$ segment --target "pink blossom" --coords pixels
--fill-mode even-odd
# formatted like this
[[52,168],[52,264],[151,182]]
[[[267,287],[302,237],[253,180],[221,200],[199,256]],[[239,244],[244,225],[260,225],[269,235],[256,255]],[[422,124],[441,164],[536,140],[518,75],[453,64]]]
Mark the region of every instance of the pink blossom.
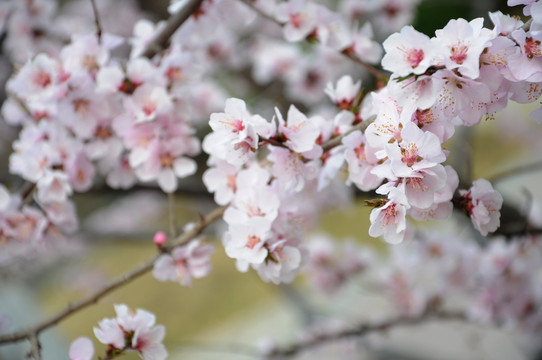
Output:
[[391,168],[395,176],[400,177],[411,177],[415,171],[432,168],[436,165],[443,162],[446,158],[441,146],[440,140],[432,132],[426,132],[422,130],[412,122],[407,122],[401,130],[401,135],[402,141],[397,144],[388,144],[385,149],[386,155],[389,156]]
[[234,166],[222,160],[217,160],[213,167],[211,167],[204,172],[203,177],[203,181],[209,192],[213,192],[215,201],[217,204],[224,205],[228,204],[232,200],[237,189],[236,177],[239,170]]
[[490,90],[487,84],[469,79],[468,77],[459,77],[454,72],[442,70],[436,73],[433,77],[438,83],[439,89],[437,105],[444,115],[450,118],[452,118],[458,115],[466,126],[471,126],[479,123],[483,115],[487,114],[487,105],[490,101]]
[[108,62],[110,57],[109,51],[122,43],[122,39],[118,37],[108,34],[103,34],[99,41],[95,34],[89,34],[87,35],[74,35],[70,44],[62,49],[60,56],[65,70],[72,76],[81,76],[81,74],[86,73],[93,77],[97,74],[98,70]]
[[124,105],[127,111],[131,112],[135,117],[135,122],[138,123],[146,122],[154,120],[159,114],[167,114],[173,107],[172,101],[165,88],[160,86],[142,85],[135,90],[132,96],[125,99]]
[[164,245],[167,241],[167,236],[164,232],[160,231],[156,233],[153,238],[153,242],[158,246],[160,246]]
[[300,155],[284,148],[272,146],[268,158],[273,164],[273,173],[280,181],[280,182],[285,189],[292,189],[297,192],[302,190],[307,180],[314,179],[317,174],[317,164],[313,162],[305,163]]
[[317,6],[309,1],[303,0],[290,0],[286,3],[282,3],[277,6],[275,16],[277,20],[285,23],[282,30],[287,41],[294,42],[302,40],[306,37],[316,28],[317,22]]
[[202,278],[208,275],[211,270],[210,256],[214,251],[213,245],[205,245],[196,239],[183,246],[176,248],[169,254],[162,255],[155,263],[153,269],[153,276],[160,281],[175,281],[184,286],[190,286],[193,278]]
[[269,131],[274,127],[258,115],[252,115],[248,112],[244,101],[236,98],[231,98],[226,100],[225,113],[212,113],[209,124],[213,130],[203,141],[203,147],[206,152],[226,161],[235,166],[238,166],[245,162],[258,147],[258,143],[259,139],[258,134],[263,134],[268,135]]
[[69,352],[69,356],[70,360],[91,360],[94,354],[94,347],[90,339],[84,337],[80,337],[73,341],[70,347]]
[[388,200],[383,206],[377,207],[371,211],[370,217],[371,225],[369,229],[369,235],[373,237],[383,236],[386,241],[392,244],[396,244],[402,242],[405,236],[406,224],[406,212],[409,207],[407,200],[403,192],[395,188],[388,193]]
[[400,77],[412,74],[423,74],[434,61],[434,53],[430,38],[424,34],[417,31],[411,26],[406,26],[402,28],[400,33],[393,34],[384,41],[383,46],[386,53],[382,60],[382,64],[383,68],[390,71],[396,76]]
[[541,43],[542,39],[542,31],[534,31],[527,33],[522,29],[514,30],[511,35],[518,45],[518,49],[517,53],[509,56],[508,61],[508,67],[513,77],[518,81],[524,80],[530,82],[538,82],[542,81],[542,47]]
[[167,352],[162,342],[165,335],[165,328],[161,325],[155,326],[155,316],[147,311],[140,309],[134,311],[130,309],[125,305],[115,305],[115,310],[117,314],[117,318],[108,318],[99,322],[99,328],[94,327],[94,332],[99,341],[120,350],[125,349],[137,351],[144,360],[165,360],[167,357]]
[[332,83],[328,83],[324,91],[339,108],[345,110],[350,110],[354,104],[354,100],[355,100],[361,87],[361,81],[354,83],[352,79],[349,75],[343,75],[337,82],[336,88]]
[[374,190],[381,183],[382,179],[378,176],[371,173],[371,171],[376,165],[378,160],[375,155],[373,150],[368,147],[364,134],[360,131],[356,131],[344,137],[342,142],[345,146],[345,152],[344,156],[348,164],[348,182],[352,182],[359,188],[364,191]]
[[315,142],[319,135],[318,127],[317,129],[310,120],[293,105],[291,105],[288,111],[287,118],[285,121],[282,115],[276,107],[275,112],[277,117],[279,126],[278,127],[279,137],[282,136],[286,139],[285,144],[294,151],[300,153],[311,151],[316,146]]
[[37,193],[36,195],[40,202],[46,203],[55,202],[64,202],[68,196],[72,194],[72,188],[68,181],[68,176],[63,172],[55,170],[45,172],[44,176],[37,181]]
[[224,241],[226,253],[229,257],[252,264],[260,264],[267,258],[268,251],[264,245],[268,239],[270,223],[269,220],[261,217],[253,217],[241,225],[230,226],[229,231],[225,234]]
[[464,201],[464,207],[470,216],[474,226],[481,234],[485,236],[490,232],[496,231],[500,224],[500,211],[503,201],[503,199],[499,192],[494,190],[490,182],[484,179],[479,179],[474,181],[472,186],[468,191],[464,190],[459,191]]
[[480,56],[485,48],[489,46],[491,41],[495,36],[490,30],[483,28],[483,18],[478,18],[468,22],[464,19],[450,20],[444,28],[436,31],[436,37],[432,40],[437,49],[437,56],[446,66],[448,70],[456,69],[464,76],[475,79],[479,76]]
[[373,29],[370,22],[366,22],[359,30],[352,33],[352,44],[349,50],[351,51],[363,61],[372,64],[377,64],[381,60],[383,52],[382,46],[374,39]]
[[95,336],[98,340],[104,344],[107,344],[117,349],[123,349],[125,344],[125,335],[122,327],[118,323],[117,319],[107,318],[102,320],[98,323],[98,327],[93,328]]
[[274,284],[287,283],[292,282],[295,278],[302,265],[302,251],[291,242],[286,239],[280,239],[267,245],[268,247],[268,257],[265,262],[258,265],[255,265],[259,275],[265,282],[273,282]]
[[[266,182],[259,182],[255,168],[259,166],[253,166],[255,167],[240,171],[237,178],[237,189],[232,203],[225,212],[224,219],[229,225],[238,224],[242,224],[251,218],[260,217],[269,220],[269,225],[277,216],[278,210],[280,203],[278,197],[272,189]],[[262,169],[264,179],[269,177],[269,173]]]

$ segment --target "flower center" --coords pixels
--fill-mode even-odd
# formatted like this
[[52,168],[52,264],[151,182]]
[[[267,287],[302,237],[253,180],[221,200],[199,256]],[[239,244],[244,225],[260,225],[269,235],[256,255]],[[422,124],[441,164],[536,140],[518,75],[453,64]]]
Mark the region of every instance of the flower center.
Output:
[[465,61],[467,57],[468,47],[464,45],[458,44],[454,46],[452,46],[451,51],[450,59],[454,62],[460,65]]
[[174,158],[171,154],[168,153],[161,156],[160,157],[161,163],[164,168],[168,167],[170,168],[173,166]]
[[531,37],[528,37],[530,38],[527,38],[524,46],[525,52],[528,58],[531,59],[534,57],[538,57],[542,55],[542,52],[540,48],[541,42],[537,40],[535,40]]
[[52,83],[51,76],[47,73],[43,71],[39,71],[39,72],[35,74],[34,79],[34,83],[39,86],[43,88],[44,88],[48,86]]
[[397,222],[396,218],[398,213],[395,202],[391,204],[391,205],[384,210],[384,224],[387,225],[391,222],[394,224],[398,223]]
[[304,21],[304,15],[300,13],[298,13],[290,15],[290,23],[296,28],[297,28],[301,27]]
[[250,235],[246,244],[246,245],[249,249],[253,249],[257,244],[261,242],[261,241],[260,237],[254,235]]
[[411,49],[406,52],[406,60],[407,62],[413,69],[417,67],[421,62],[424,58],[424,53],[422,49]]
[[402,156],[402,160],[406,165],[410,167],[417,162],[421,161],[422,159],[418,154],[418,149],[416,145],[411,143],[406,146],[407,147],[401,149]]

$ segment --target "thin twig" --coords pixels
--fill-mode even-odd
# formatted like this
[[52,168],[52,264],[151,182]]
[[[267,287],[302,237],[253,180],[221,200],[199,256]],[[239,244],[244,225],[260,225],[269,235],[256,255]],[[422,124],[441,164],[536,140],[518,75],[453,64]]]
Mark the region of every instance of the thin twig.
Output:
[[30,344],[31,348],[29,354],[29,356],[35,360],[41,360],[41,345],[39,342],[38,336],[37,332],[35,333],[30,334],[29,339]]
[[345,49],[340,52],[340,53],[348,58],[352,61],[363,67],[368,71],[374,75],[377,79],[385,78],[389,78],[390,74],[384,71],[380,70],[369,64],[364,62],[358,57],[349,49]]
[[356,125],[350,130],[343,134],[339,136],[333,138],[328,141],[321,146],[324,151],[328,151],[337,146],[341,144],[343,138],[352,133],[359,130],[364,131],[376,118],[375,114],[367,119]]
[[170,17],[162,29],[147,46],[141,55],[144,57],[151,58],[165,48],[166,48],[170,38],[177,30],[199,7],[204,0],[189,0],[187,4],[181,9]]
[[259,136],[259,137],[261,141],[261,145],[265,145],[265,143],[267,143],[274,146],[281,147],[287,149],[291,151],[291,149],[285,144],[277,140],[269,138],[263,137],[264,136]]
[[176,220],[175,213],[175,197],[174,193],[168,193],[168,202],[169,222],[170,237],[174,238],[177,236],[177,228],[175,218]]
[[507,170],[501,172],[493,175],[488,180],[494,184],[495,184],[508,178],[522,174],[538,171],[542,170],[542,161],[538,161],[533,163],[517,167]]
[[96,27],[97,29],[97,37],[99,42],[101,42],[102,30],[102,28],[99,14],[97,6],[95,0],[90,0],[91,2],[92,7],[94,15]]
[[360,337],[372,332],[385,331],[392,327],[407,325],[415,325],[431,319],[442,320],[465,320],[466,318],[463,313],[436,311],[434,312],[427,312],[419,316],[414,317],[410,316],[403,316],[382,322],[373,324],[363,324],[353,328],[332,333],[323,334],[313,337],[309,340],[297,343],[284,347],[276,348],[266,355],[267,359],[286,357],[291,357],[301,352],[333,341],[354,337]]
[[201,352],[229,353],[234,355],[258,358],[260,357],[261,352],[251,346],[245,344],[237,343],[211,343],[196,341],[181,341],[178,343],[173,344],[177,346],[182,350],[189,350]]
[[181,234],[171,246],[164,247],[161,253],[154,256],[130,271],[112,281],[94,293],[76,302],[70,304],[65,308],[49,318],[27,329],[7,334],[0,335],[0,344],[20,341],[25,339],[29,339],[52,326],[57,324],[78,311],[90,305],[97,303],[101,298],[137,278],[152,270],[154,263],[162,253],[168,253],[177,247],[183,245],[201,233],[208,225],[221,218],[225,210],[225,207],[218,207],[203,218],[191,229]]

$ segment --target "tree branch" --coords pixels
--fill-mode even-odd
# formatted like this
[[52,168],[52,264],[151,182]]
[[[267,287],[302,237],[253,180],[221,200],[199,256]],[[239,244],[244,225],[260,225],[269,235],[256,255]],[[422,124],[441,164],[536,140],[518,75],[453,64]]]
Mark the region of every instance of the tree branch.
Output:
[[200,220],[192,229],[181,234],[171,246],[162,248],[162,252],[154,256],[130,271],[119,277],[92,294],[76,302],[70,304],[65,308],[44,321],[24,330],[3,335],[0,335],[0,344],[6,343],[17,342],[26,339],[32,340],[32,337],[36,337],[39,333],[60,322],[80,310],[98,302],[98,300],[122,286],[152,270],[154,263],[162,253],[169,253],[175,248],[185,244],[192,239],[197,236],[208,226],[212,223],[221,218],[226,208],[224,207],[218,207]]
[[185,6],[169,18],[165,26],[146,47],[141,56],[151,58],[163,49],[167,47],[168,42],[171,37],[182,24],[197,10],[203,1],[204,0],[189,0]]
[[95,0],[90,0],[91,2],[92,7],[94,15],[96,28],[97,28],[97,35],[98,41],[101,41],[102,32],[102,28],[99,14],[97,6]]
[[37,333],[34,333],[30,334],[29,339],[31,347],[30,351],[28,355],[34,359],[35,360],[40,360],[42,359],[41,354],[41,345],[39,342],[38,335]]
[[542,170],[542,161],[538,161],[533,163],[516,167],[509,170],[506,170],[496,174],[487,179],[494,184],[520,174],[528,173]]
[[402,316],[382,322],[373,324],[363,324],[353,328],[332,333],[323,334],[316,336],[309,340],[297,343],[284,347],[275,348],[264,357],[268,359],[290,357],[307,350],[333,341],[354,337],[360,337],[372,332],[383,331],[387,330],[392,327],[408,325],[415,325],[431,319],[444,320],[465,320],[466,316],[462,313],[439,311],[428,311],[417,317],[407,316]]

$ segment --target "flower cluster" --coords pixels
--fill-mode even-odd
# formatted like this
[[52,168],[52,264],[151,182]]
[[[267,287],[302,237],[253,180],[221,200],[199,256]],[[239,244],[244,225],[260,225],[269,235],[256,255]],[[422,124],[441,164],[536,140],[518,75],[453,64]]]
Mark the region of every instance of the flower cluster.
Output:
[[[129,309],[127,305],[115,305],[116,318],[106,318],[99,322],[99,327],[94,327],[94,333],[97,339],[102,343],[108,345],[107,356],[110,358],[117,356],[127,351],[135,351],[140,355],[143,360],[162,360],[166,359],[168,354],[162,342],[165,335],[165,328],[161,325],[155,325],[155,316],[147,311],[140,309],[133,311]],[[72,344],[70,348],[70,360],[90,360],[94,353],[94,347],[91,341],[87,338],[78,338]]]
[[328,294],[331,294],[339,289],[345,283],[374,265],[374,254],[369,250],[360,246],[353,241],[345,241],[338,250],[333,241],[330,237],[323,235],[315,235],[308,239],[306,243],[309,254],[304,270],[312,286]]
[[164,254],[155,262],[153,270],[153,276],[160,281],[176,281],[185,286],[190,286],[193,278],[201,278],[207,276],[211,270],[210,256],[214,251],[213,245],[207,244],[202,244],[199,239],[193,239],[187,244],[173,249],[170,254]]
[[[285,118],[277,108],[274,120],[270,122],[258,115],[250,115],[243,100],[231,98],[227,100],[224,113],[211,114],[210,124],[213,130],[203,141],[203,148],[210,156],[208,163],[210,167],[203,175],[203,180],[209,191],[214,192],[216,201],[222,205],[230,204],[223,216],[229,227],[223,238],[227,254],[237,260],[238,268],[245,271],[250,266],[254,267],[263,279],[277,283],[292,281],[303,262],[304,251],[301,245],[303,230],[317,219],[325,193],[319,190],[327,186],[334,190],[333,176],[327,176],[323,170],[322,147],[318,144],[324,137],[330,138],[329,132],[323,133],[322,127],[332,128],[332,121],[327,121],[320,117],[309,118],[292,105],[289,109]],[[258,149],[266,149],[261,162],[258,156]]]
[[443,307],[468,308],[467,315],[472,321],[497,324],[519,329],[526,334],[534,335],[539,332],[542,325],[542,299],[540,292],[541,281],[539,263],[542,252],[539,237],[522,237],[508,243],[502,238],[494,238],[487,248],[480,247],[464,232],[460,238],[456,233],[446,231],[437,236],[428,232],[421,234],[422,238],[402,244],[394,248],[392,256],[379,272],[378,278],[374,279],[385,291],[400,314],[418,315],[433,301],[438,300]]

